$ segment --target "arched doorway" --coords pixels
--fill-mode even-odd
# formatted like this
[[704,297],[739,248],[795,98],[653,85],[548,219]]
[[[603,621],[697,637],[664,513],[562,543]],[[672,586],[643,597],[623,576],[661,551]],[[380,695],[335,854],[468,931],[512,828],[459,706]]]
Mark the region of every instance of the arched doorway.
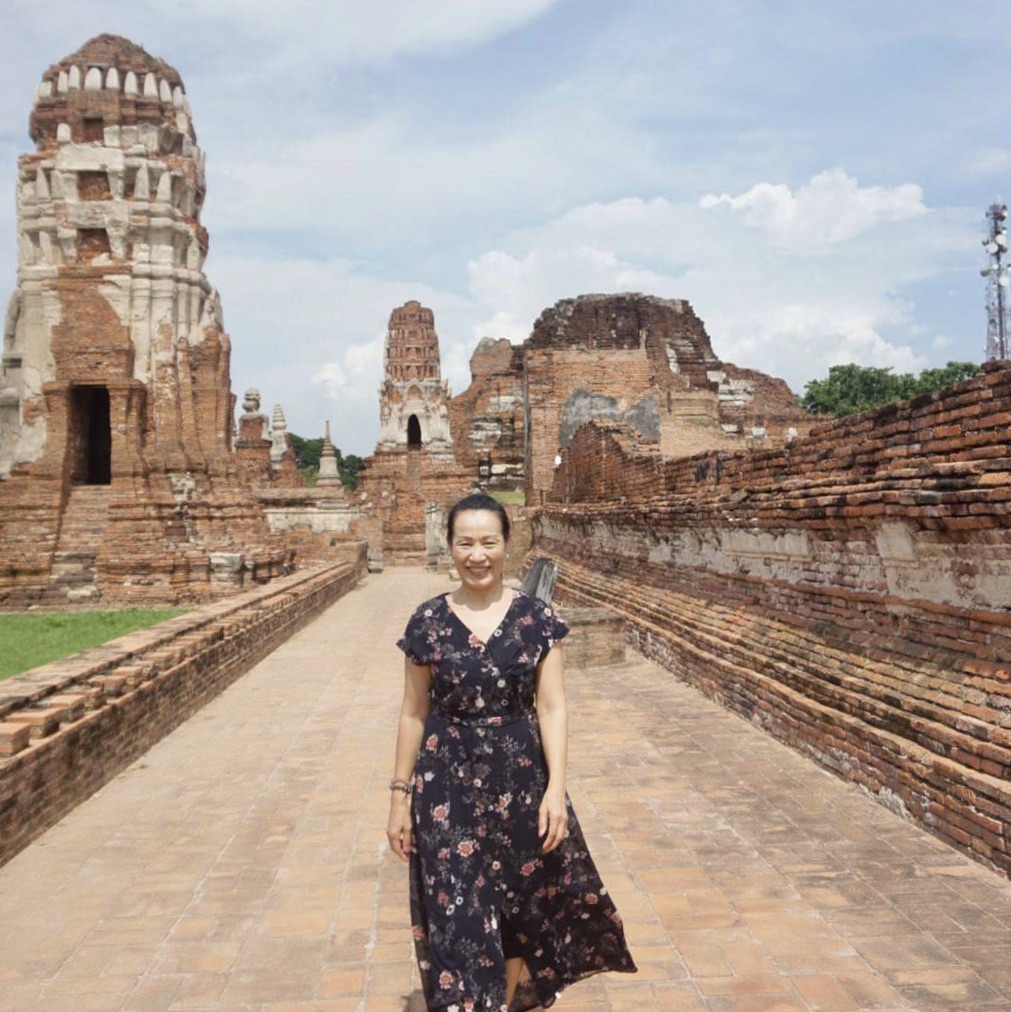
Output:
[[103,485],[111,483],[111,443],[110,402],[108,390],[102,386],[77,386],[70,389],[70,423],[68,437],[69,451],[72,455],[71,468],[71,480],[78,484]]
[[407,444],[409,449],[417,449],[421,447],[422,442],[421,425],[416,415],[412,414],[408,419],[407,430]]

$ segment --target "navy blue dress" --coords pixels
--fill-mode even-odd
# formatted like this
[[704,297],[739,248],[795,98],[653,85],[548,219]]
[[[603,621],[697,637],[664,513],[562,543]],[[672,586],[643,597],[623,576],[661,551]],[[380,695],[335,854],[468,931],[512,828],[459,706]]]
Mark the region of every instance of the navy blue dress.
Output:
[[505,1011],[504,958],[521,955],[527,967],[509,1012],[550,1007],[564,986],[601,971],[635,972],[618,913],[599,877],[568,798],[568,836],[556,850],[544,855],[536,818],[548,777],[534,705],[536,665],[569,630],[550,605],[517,591],[505,617],[485,645],[451,609],[446,596],[434,597],[415,610],[398,645],[413,662],[432,668],[431,708],[414,772],[412,804],[413,846],[410,861],[410,904],[415,946],[428,1009]]

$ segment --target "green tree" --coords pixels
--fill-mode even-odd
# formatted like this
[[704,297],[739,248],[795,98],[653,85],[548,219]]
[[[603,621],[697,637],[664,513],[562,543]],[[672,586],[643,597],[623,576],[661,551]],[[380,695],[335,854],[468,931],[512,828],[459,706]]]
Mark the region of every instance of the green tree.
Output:
[[318,468],[323,446],[323,438],[306,439],[293,433],[289,433],[292,448],[299,468]]
[[842,417],[939,389],[977,374],[980,370],[980,366],[966,362],[950,362],[942,369],[928,369],[915,376],[911,374],[894,374],[890,368],[867,367],[851,364],[831,367],[827,379],[808,381],[800,404],[810,412]]
[[972,377],[980,373],[981,366],[968,362],[949,362],[943,369],[928,369],[921,372],[917,378],[915,394],[931,392]]
[[338,450],[338,470],[343,486],[349,491],[354,491],[357,487],[360,473],[364,466],[364,459],[354,454],[342,455]]
[[296,460],[296,465],[310,487],[314,486],[318,475],[320,458],[322,453],[323,437],[308,439],[304,438],[294,433],[288,433]]

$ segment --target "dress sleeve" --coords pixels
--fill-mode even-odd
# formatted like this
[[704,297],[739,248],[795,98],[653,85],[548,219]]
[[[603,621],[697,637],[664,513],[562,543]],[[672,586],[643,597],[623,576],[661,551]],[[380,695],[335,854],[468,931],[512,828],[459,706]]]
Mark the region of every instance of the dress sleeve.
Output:
[[569,628],[553,606],[537,599],[538,625],[543,647],[542,656],[548,652],[551,648],[568,634]]
[[[408,622],[403,635],[396,644],[413,663],[421,665],[429,664],[433,659],[433,649],[428,635],[431,619],[431,609],[427,604],[421,606],[413,613]],[[427,608],[428,615],[425,614]]]

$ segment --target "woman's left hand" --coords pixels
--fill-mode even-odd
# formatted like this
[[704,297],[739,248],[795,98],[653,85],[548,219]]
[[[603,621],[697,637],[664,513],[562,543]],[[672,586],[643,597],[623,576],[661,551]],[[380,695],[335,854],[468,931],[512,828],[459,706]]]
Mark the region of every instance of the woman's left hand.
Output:
[[542,852],[547,853],[557,848],[567,835],[568,829],[568,814],[566,806],[564,788],[554,788],[549,784],[539,808],[538,821],[538,835],[543,837]]

